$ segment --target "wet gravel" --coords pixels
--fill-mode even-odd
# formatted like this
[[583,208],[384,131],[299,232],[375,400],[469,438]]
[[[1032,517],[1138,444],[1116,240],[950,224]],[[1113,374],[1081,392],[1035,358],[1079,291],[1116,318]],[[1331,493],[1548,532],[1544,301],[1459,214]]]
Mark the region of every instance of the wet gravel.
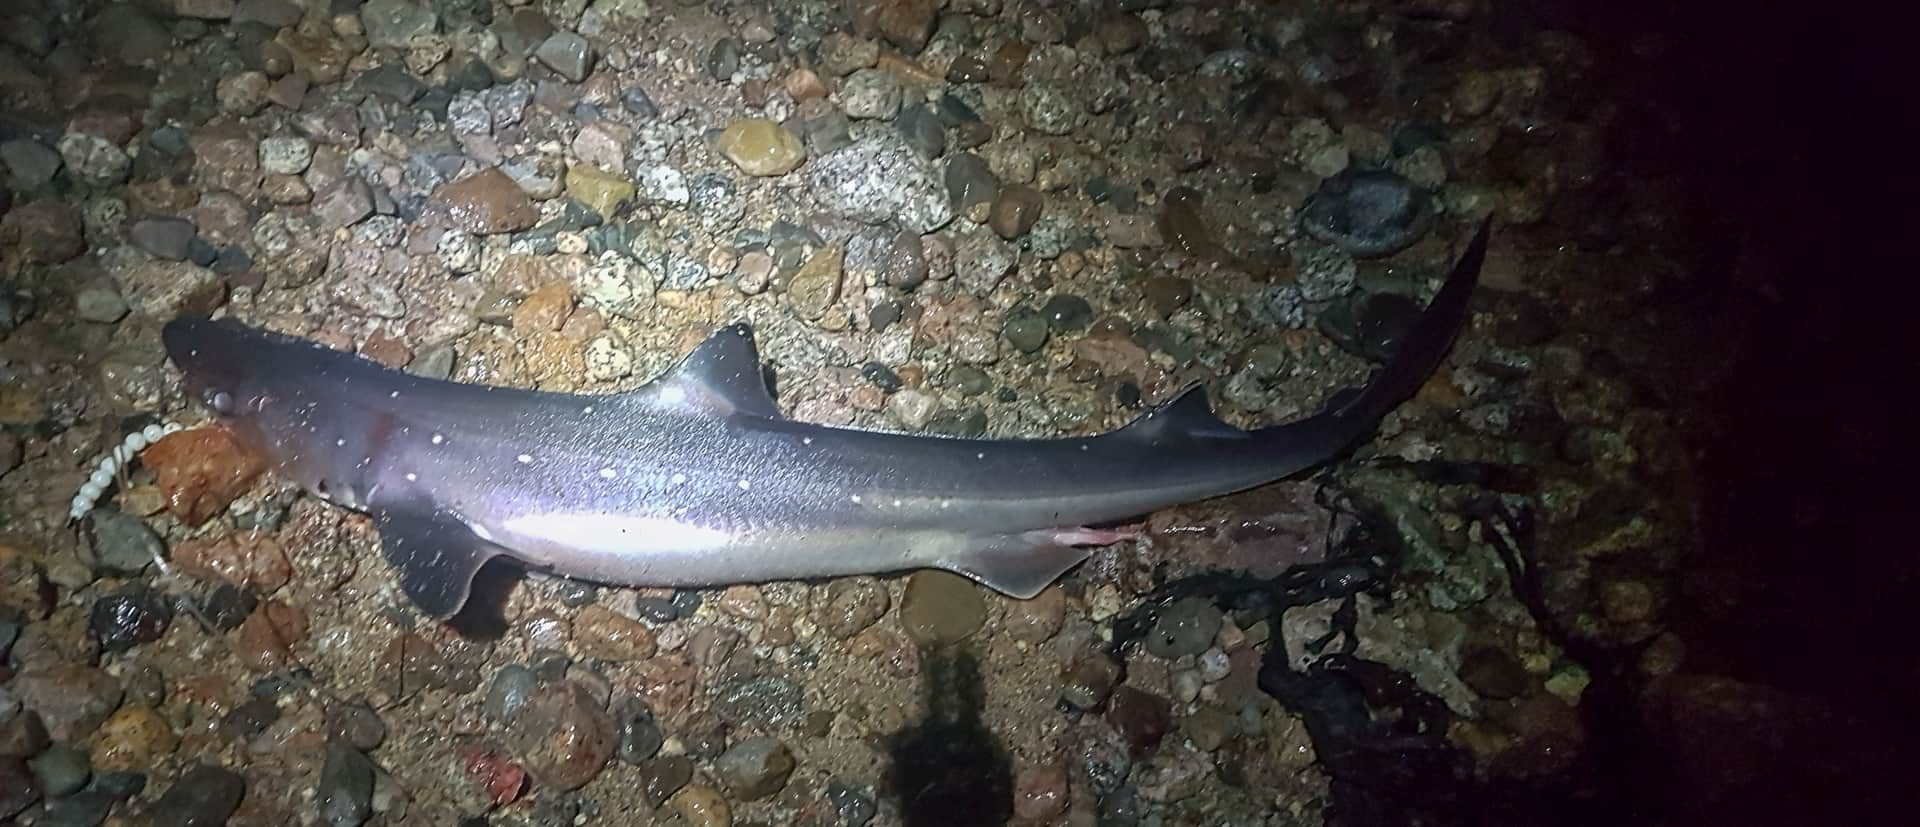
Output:
[[[1666,417],[1560,323],[1608,252],[1552,242],[1579,231],[1553,202],[1585,186],[1601,142],[1577,139],[1497,153],[1567,116],[1578,42],[1482,49],[1491,12],[1472,2],[1372,17],[1332,3],[1119,4],[893,0],[756,4],[199,0],[138,4],[25,0],[0,47],[0,480],[0,818],[23,824],[582,824],[656,819],[693,825],[964,823],[1322,824],[1335,793],[1315,749],[1334,750],[1312,709],[1266,682],[1275,646],[1291,666],[1355,652],[1419,687],[1453,718],[1444,735],[1483,774],[1580,751],[1590,671],[1562,636],[1671,653],[1669,573],[1687,518],[1616,493],[1641,474],[1677,474]],[[751,321],[787,414],[809,422],[946,435],[1045,438],[1105,432],[1200,382],[1229,423],[1254,428],[1309,414],[1393,353],[1472,227],[1491,215],[1498,227],[1474,321],[1440,372],[1335,474],[1169,510],[1027,602],[942,571],[705,589],[623,589],[535,576],[507,578],[499,627],[475,634],[418,615],[400,592],[364,519],[297,493],[226,432],[198,427],[154,441],[78,527],[61,522],[96,459],[147,422],[203,420],[161,353],[157,326],[182,313],[215,313],[319,341],[425,377],[604,394],[643,383],[722,323]],[[1199,572],[1267,576],[1318,564],[1369,575],[1274,617],[1199,593],[1157,603],[1160,586]],[[1550,603],[1528,606],[1472,514],[1490,496],[1525,502],[1555,545]],[[1385,514],[1404,553],[1383,567],[1356,540],[1358,513]],[[1139,609],[1138,649],[1109,646]]]

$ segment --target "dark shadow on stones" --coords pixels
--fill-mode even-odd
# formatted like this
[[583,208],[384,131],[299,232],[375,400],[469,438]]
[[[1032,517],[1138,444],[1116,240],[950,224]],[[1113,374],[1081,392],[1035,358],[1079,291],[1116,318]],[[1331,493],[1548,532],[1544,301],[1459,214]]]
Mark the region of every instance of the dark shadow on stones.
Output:
[[504,636],[509,627],[505,614],[505,606],[515,586],[524,578],[525,568],[507,557],[495,557],[482,566],[476,574],[468,600],[460,611],[446,621],[459,634],[469,639],[479,641],[496,641]]
[[1012,816],[1013,777],[1010,758],[1000,741],[985,726],[980,715],[985,698],[977,659],[970,649],[955,647],[921,649],[922,679],[928,710],[927,718],[895,734],[889,741],[889,786],[899,800],[904,824],[910,827],[969,827],[1005,824]]

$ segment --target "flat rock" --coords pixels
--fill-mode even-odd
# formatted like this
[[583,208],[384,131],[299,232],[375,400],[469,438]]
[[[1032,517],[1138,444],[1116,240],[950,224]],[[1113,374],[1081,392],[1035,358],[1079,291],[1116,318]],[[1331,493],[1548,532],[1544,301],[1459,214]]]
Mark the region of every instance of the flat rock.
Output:
[[530,197],[512,178],[495,166],[461,180],[441,186],[431,198],[432,205],[443,212],[455,227],[475,234],[486,235],[523,231],[534,226],[539,214]]
[[183,315],[206,314],[218,306],[224,295],[225,285],[221,277],[209,269],[184,261],[152,261],[117,269],[112,273],[120,292],[134,313],[158,321],[166,321]]
[[824,207],[843,217],[874,224],[892,221],[920,234],[933,231],[953,220],[953,210],[929,166],[897,134],[862,140],[815,159],[806,172],[817,199]]

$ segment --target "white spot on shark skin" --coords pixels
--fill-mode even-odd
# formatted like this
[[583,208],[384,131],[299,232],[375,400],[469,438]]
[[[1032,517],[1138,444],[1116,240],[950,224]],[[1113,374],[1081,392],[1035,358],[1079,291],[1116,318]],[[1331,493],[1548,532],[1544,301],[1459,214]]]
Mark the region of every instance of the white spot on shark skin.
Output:
[[614,480],[618,475],[614,469],[609,467],[600,469],[599,474],[600,477],[607,480]]
[[430,440],[433,445],[441,445],[445,440],[444,436],[439,433],[434,433]]
[[660,388],[659,395],[660,401],[669,404],[677,404],[685,401],[685,392],[683,388],[673,384],[667,384]]
[[532,462],[533,458],[531,455],[522,453],[516,457],[517,462],[524,464],[528,464]]
[[594,413],[595,407],[591,405],[588,405],[583,408],[582,413],[584,415],[590,415]]
[[744,491],[749,490],[751,486],[750,480],[742,479],[737,482],[737,486]]
[[683,484],[687,481],[687,477],[685,474],[676,472],[677,473],[672,474],[669,480],[670,484],[677,486]]
[[395,399],[399,398],[400,394],[400,390],[394,390],[390,392],[389,397]]
[[346,444],[346,440],[343,438],[337,438],[335,443],[337,447],[344,447]]
[[858,504],[862,503],[862,498],[859,494],[855,494],[850,496],[851,502]]
[[418,480],[417,474],[412,472],[405,473],[405,479],[410,482],[417,482]]
[[802,440],[803,445],[811,445],[813,441],[812,437],[803,437]]
[[983,451],[976,454],[976,460],[984,460],[985,455]]

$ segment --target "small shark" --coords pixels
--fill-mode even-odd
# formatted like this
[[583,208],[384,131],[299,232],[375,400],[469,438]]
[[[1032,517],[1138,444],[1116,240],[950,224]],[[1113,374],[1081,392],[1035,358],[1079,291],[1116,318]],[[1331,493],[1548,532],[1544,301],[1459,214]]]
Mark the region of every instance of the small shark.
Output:
[[479,567],[501,554],[557,575],[619,585],[696,586],[879,573],[930,567],[957,572],[1012,597],[1030,598],[1101,546],[1133,535],[1125,528],[1101,528],[1166,507],[1252,488],[1327,462],[1371,431],[1383,416],[1415,392],[1443,358],[1464,321],[1487,243],[1484,224],[1394,357],[1360,389],[1343,391],[1319,414],[1248,432],[1215,417],[1200,386],[1191,388],[1118,430],[1093,436],[1028,440],[957,439],[812,425],[785,418],[771,396],[749,326],[737,323],[715,333],[670,371],[632,392],[593,396],[463,384],[416,377],[345,352],[223,320],[180,318],[165,325],[163,340],[193,399],[286,476],[320,499],[369,514],[405,594],[427,614],[446,619],[463,608]]

